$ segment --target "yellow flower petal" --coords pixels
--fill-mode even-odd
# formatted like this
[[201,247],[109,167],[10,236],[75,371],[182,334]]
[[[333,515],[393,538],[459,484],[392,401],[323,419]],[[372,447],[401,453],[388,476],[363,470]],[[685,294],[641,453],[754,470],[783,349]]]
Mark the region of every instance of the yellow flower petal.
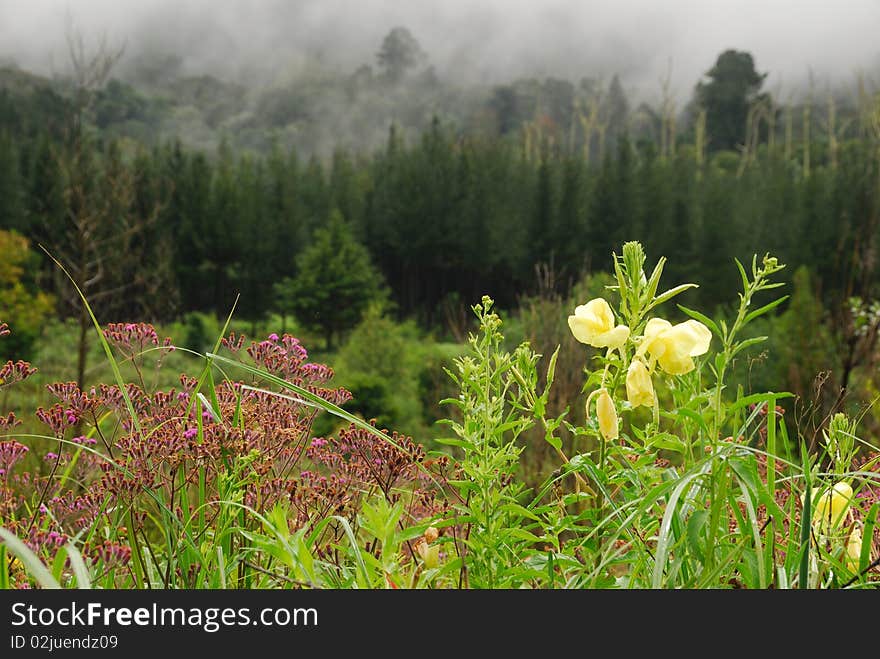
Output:
[[827,531],[835,528],[842,522],[853,495],[853,491],[850,485],[843,480],[834,485],[832,489],[821,494],[814,503],[813,521],[821,524],[823,529]]
[[595,341],[592,345],[596,347],[604,347],[616,349],[622,347],[629,336],[630,332],[629,328],[624,325],[619,325],[612,330],[604,333],[596,337]]
[[665,350],[666,345],[659,340],[662,334],[667,330],[672,327],[668,321],[658,318],[652,318],[647,322],[642,340],[637,351],[637,356],[642,356],[648,353],[655,359],[662,355]]
[[705,325],[693,319],[673,326],[667,320],[653,317],[646,325],[644,336],[637,352],[637,356],[650,355],[652,360],[657,360],[662,370],[672,375],[681,375],[694,370],[695,366],[692,357],[707,353],[711,339],[711,333]]
[[676,351],[685,353],[691,357],[705,354],[708,350],[711,339],[711,331],[703,324],[695,320],[689,320],[671,327],[663,335],[664,340],[675,345]]
[[615,326],[614,314],[607,302],[602,298],[597,298],[576,307],[575,314],[568,317],[568,324],[575,338],[580,342],[596,347],[620,348],[629,336],[629,328],[623,325]]
[[647,323],[645,328],[644,335],[647,338],[656,337],[672,327],[670,322],[660,318],[652,318]]
[[691,371],[695,368],[695,364],[693,360],[690,356],[670,351],[668,351],[658,358],[658,363],[663,371],[671,375],[682,375]]
[[630,403],[634,408],[643,405],[649,407],[653,406],[654,402],[654,390],[652,380],[644,363],[640,360],[634,358],[627,372],[626,382],[627,398]]
[[422,540],[416,545],[416,549],[423,561],[426,568],[433,569],[439,565],[439,545],[434,544],[430,544],[426,541]]

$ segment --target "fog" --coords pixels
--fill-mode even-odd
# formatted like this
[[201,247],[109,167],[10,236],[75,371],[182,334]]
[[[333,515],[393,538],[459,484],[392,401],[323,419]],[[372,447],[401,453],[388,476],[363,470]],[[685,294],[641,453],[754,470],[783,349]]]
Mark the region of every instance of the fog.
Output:
[[19,66],[45,74],[62,73],[66,70],[65,30],[70,20],[89,41],[105,34],[111,43],[126,44],[121,70],[145,51],[181,55],[183,74],[209,73],[230,81],[274,84],[316,70],[349,72],[364,64],[375,64],[375,54],[384,35],[395,25],[407,26],[421,44],[440,77],[452,81],[491,84],[525,76],[550,75],[572,79],[620,75],[628,89],[649,97],[669,72],[674,95],[685,98],[722,49],[735,48],[753,53],[759,71],[768,72],[768,88],[798,87],[811,72],[815,80],[849,83],[858,72],[876,79],[880,66],[880,1],[850,0],[839,3],[815,0],[753,0],[719,2],[712,0],[547,0],[527,2],[520,0],[281,0],[143,0],[136,2],[105,0],[0,0],[0,58],[13,59]]

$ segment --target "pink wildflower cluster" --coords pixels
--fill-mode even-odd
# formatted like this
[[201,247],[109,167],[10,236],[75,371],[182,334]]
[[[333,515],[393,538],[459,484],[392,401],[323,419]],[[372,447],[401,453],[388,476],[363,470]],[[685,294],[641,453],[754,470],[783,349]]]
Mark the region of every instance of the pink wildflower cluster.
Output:
[[27,362],[19,360],[15,362],[9,360],[0,369],[0,387],[10,385],[28,378],[36,372],[36,368],[33,367]]
[[[264,383],[258,391],[237,381],[221,380],[209,391],[204,382],[183,373],[179,387],[152,391],[143,384],[126,383],[124,391],[116,385],[98,384],[83,390],[74,382],[52,383],[46,389],[58,402],[37,409],[33,414],[59,441],[34,446],[40,458],[32,470],[15,471],[29,448],[16,440],[0,441],[0,513],[6,525],[51,564],[59,548],[73,538],[94,537],[79,550],[103,573],[131,575],[131,539],[156,535],[155,520],[173,514],[178,531],[192,522],[188,510],[195,492],[202,491],[209,504],[229,496],[222,488],[231,471],[240,470],[241,502],[263,514],[280,502],[291,510],[291,528],[310,526],[329,514],[346,515],[354,524],[361,498],[371,492],[383,493],[390,501],[405,497],[407,514],[416,519],[440,508],[438,484],[445,482],[443,471],[425,459],[424,450],[410,438],[391,433],[393,445],[358,427],[343,428],[336,438],[313,437],[312,424],[319,411],[284,390],[273,391]],[[351,399],[349,391],[327,385],[334,373],[327,365],[311,363],[298,338],[273,335],[245,347],[245,339],[231,334],[223,343],[230,351],[338,406]],[[110,324],[105,331],[107,340],[132,357],[161,343],[152,325],[140,324]],[[11,414],[0,422],[10,429],[19,421]],[[16,585],[29,584],[26,575],[20,574]],[[80,534],[89,529],[101,529],[101,534]],[[175,575],[185,583],[193,575]],[[170,348],[170,338],[160,344]]]

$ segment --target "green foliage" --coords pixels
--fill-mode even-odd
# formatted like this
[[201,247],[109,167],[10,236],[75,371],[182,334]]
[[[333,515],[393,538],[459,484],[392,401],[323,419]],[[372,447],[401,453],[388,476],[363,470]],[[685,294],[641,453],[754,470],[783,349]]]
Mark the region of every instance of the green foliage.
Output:
[[[588,275],[576,283],[568,294],[563,296],[554,290],[552,276],[548,273],[549,280],[534,294],[523,298],[516,315],[506,321],[505,344],[512,349],[525,341],[538,353],[545,357],[559,350],[552,387],[549,391],[546,414],[553,419],[567,411],[566,420],[579,426],[584,420],[584,412],[581,406],[572,404],[583,389],[582,345],[576,341],[569,330],[567,319],[575,307],[595,298],[602,297],[615,280],[608,272]],[[544,441],[544,427],[534,427],[523,433],[524,450],[520,464],[519,477],[530,486],[538,487],[557,466],[558,457],[551,445]],[[563,425],[558,431],[558,436],[566,451],[576,451],[573,434]],[[541,386],[545,386],[546,381],[543,375],[538,379]]]
[[425,411],[435,408],[438,401],[448,395],[447,387],[440,388],[433,380],[442,376],[442,365],[450,363],[454,355],[461,351],[459,346],[438,344],[430,336],[426,336],[411,322],[400,324],[395,322],[383,312],[382,305],[374,304],[367,309],[361,322],[351,332],[337,354],[334,365],[338,382],[353,393],[354,399],[345,406],[349,411],[360,414],[366,419],[375,418],[379,427],[396,429],[414,437],[428,437],[429,427],[435,419]]
[[759,92],[766,75],[757,73],[752,55],[745,51],[727,50],[720,54],[714,66],[706,74],[708,81],[698,83],[695,93],[696,103],[706,111],[706,129],[710,137],[709,147],[713,150],[734,150],[745,141],[746,122],[750,106],[759,98]]
[[275,290],[279,311],[294,313],[302,325],[322,332],[329,350],[332,346],[334,336],[351,329],[359,322],[369,305],[382,297],[382,285],[380,275],[373,269],[368,251],[353,238],[350,226],[346,224],[339,212],[334,210],[330,215],[327,226],[315,232],[311,246],[305,250],[297,260],[297,274],[295,278],[283,280],[276,285]]
[[14,232],[0,230],[0,320],[8,324],[12,330],[12,335],[6,338],[0,346],[0,355],[3,359],[31,357],[35,341],[41,336],[46,322],[54,307],[52,298],[35,287],[33,277],[36,264],[36,255],[31,251],[27,240]]
[[386,35],[376,56],[379,65],[385,77],[392,83],[399,83],[408,72],[426,61],[426,55],[416,39],[407,28],[398,26],[394,28]]
[[533,576],[523,560],[532,542],[539,539],[520,524],[535,516],[521,505],[524,489],[522,484],[514,480],[522,447],[517,445],[517,438],[535,423],[531,410],[536,398],[536,364],[539,357],[524,342],[512,354],[502,349],[501,319],[492,311],[493,301],[485,296],[481,304],[473,307],[481,326],[478,334],[470,337],[471,354],[456,359],[455,372],[448,372],[460,389],[459,398],[447,399],[461,414],[461,421],[450,421],[449,425],[458,438],[445,441],[463,450],[463,457],[458,463],[463,477],[453,483],[459,491],[460,501],[452,522],[467,524],[460,567],[461,579],[466,585],[476,588],[514,588],[526,584]]
[[806,266],[802,266],[794,273],[792,295],[787,308],[784,312],[770,319],[761,330],[771,337],[767,347],[774,358],[759,366],[756,373],[762,383],[785,383],[785,388],[799,397],[807,403],[813,402],[814,397],[818,392],[814,391],[817,377],[822,373],[833,369],[837,347],[836,342],[829,331],[826,318],[827,312],[816,297],[810,273]]

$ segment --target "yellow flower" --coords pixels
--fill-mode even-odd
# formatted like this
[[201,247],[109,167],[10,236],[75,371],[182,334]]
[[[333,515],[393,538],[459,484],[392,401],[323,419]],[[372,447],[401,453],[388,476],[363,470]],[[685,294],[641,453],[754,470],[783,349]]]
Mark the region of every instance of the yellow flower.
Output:
[[838,526],[842,521],[853,495],[853,491],[850,485],[844,481],[840,481],[833,486],[830,491],[826,491],[814,501],[814,507],[813,518],[814,522],[820,522],[825,530],[829,530]]
[[854,527],[848,539],[846,548],[848,561],[847,562],[847,566],[851,572],[855,572],[859,569],[862,544],[862,535],[858,527]]
[[653,406],[654,402],[654,390],[652,380],[644,363],[638,359],[634,359],[627,370],[626,383],[627,399],[634,408],[643,405],[649,407]]
[[644,335],[636,356],[642,356],[648,353],[652,360],[656,360],[662,370],[671,375],[681,375],[689,372],[695,368],[693,357],[705,354],[708,350],[711,339],[711,332],[705,325],[695,320],[690,320],[674,325],[663,319],[653,317],[646,325]]
[[606,440],[614,440],[618,438],[618,419],[613,400],[606,389],[603,388],[598,391],[598,398],[596,406],[597,415],[600,431]]
[[575,338],[580,342],[599,348],[620,348],[626,341],[631,330],[625,325],[615,325],[614,315],[608,303],[602,298],[597,298],[576,307],[575,314],[568,317],[568,324]]
[[439,564],[439,545],[431,544],[424,540],[420,540],[416,545],[416,549],[426,568],[431,569],[436,568]]

